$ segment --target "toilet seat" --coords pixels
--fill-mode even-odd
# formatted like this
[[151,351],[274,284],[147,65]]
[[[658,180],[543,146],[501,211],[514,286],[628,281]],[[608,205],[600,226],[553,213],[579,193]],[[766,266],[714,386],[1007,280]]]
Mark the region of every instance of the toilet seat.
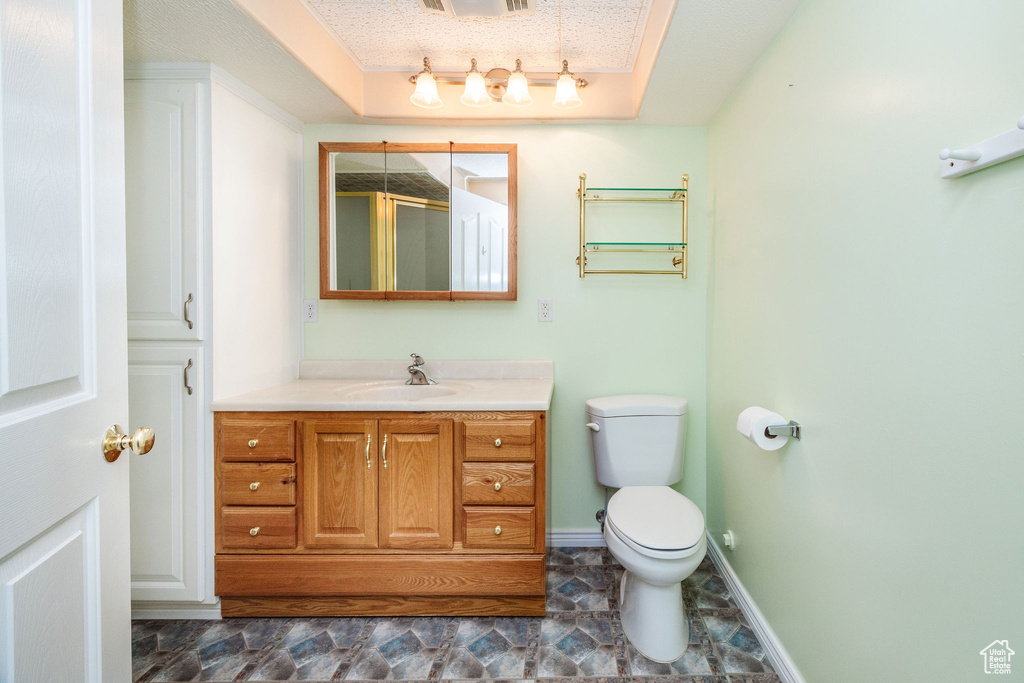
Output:
[[696,552],[705,532],[704,518],[697,506],[683,495],[666,486],[635,486],[620,489],[609,500],[605,522],[611,531],[628,546],[645,556],[661,559],[676,559],[688,556]]

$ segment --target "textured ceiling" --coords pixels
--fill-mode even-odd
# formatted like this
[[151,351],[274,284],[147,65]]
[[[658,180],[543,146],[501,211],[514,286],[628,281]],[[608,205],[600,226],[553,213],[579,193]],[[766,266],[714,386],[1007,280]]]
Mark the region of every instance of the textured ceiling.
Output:
[[471,58],[477,58],[482,71],[495,66],[510,68],[519,57],[526,71],[559,71],[562,59],[568,59],[571,69],[581,71],[632,70],[652,3],[648,0],[535,0],[535,10],[529,14],[496,18],[454,18],[422,11],[417,0],[304,0],[304,4],[328,27],[364,68],[383,68],[401,70],[419,67],[425,55],[437,71],[468,70]]
[[335,95],[229,0],[123,0],[124,56],[126,62],[211,62],[222,68],[304,122],[356,122],[361,120]]

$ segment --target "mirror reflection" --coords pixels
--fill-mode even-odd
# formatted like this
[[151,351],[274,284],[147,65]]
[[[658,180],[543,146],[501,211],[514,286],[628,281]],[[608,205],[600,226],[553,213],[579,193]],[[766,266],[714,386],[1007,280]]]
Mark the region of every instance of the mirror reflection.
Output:
[[[321,196],[327,208],[321,207],[321,263],[324,268],[322,294],[331,299],[331,291],[353,293],[333,298],[514,298],[514,255],[509,250],[515,239],[509,216],[514,216],[514,186],[510,184],[510,159],[507,146],[487,145],[474,146],[477,151],[449,151],[449,145],[325,143],[321,154]],[[451,291],[468,293],[458,297],[444,296]]]
[[332,157],[335,181],[334,290],[365,290],[446,291],[450,289],[450,267],[449,204],[451,167],[449,153],[334,153]]
[[456,153],[452,155],[453,184],[452,188],[451,275],[451,289],[459,291],[506,291],[508,287],[508,211],[509,191],[507,154]]
[[449,217],[451,178],[450,153],[395,153],[387,152],[388,171],[387,176],[388,214],[393,224],[393,263],[390,270],[392,289],[399,291],[450,291],[450,250]]

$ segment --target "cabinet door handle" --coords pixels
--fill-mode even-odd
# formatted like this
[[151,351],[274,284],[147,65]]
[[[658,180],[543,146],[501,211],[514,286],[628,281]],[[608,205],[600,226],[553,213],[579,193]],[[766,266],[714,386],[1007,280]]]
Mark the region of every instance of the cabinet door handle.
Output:
[[260,530],[260,526],[256,526],[258,527],[251,528],[249,532],[251,536],[256,537]]
[[250,490],[255,491],[257,491],[259,487],[260,483],[261,482],[251,482],[249,486]]
[[501,446],[501,442],[500,438],[497,438],[494,443],[495,447],[499,447]]
[[494,485],[494,490],[496,491],[500,491],[501,489],[501,483],[499,482],[495,482]]
[[251,449],[256,448],[258,444],[258,439],[250,439],[248,443],[248,447]]
[[371,436],[367,435],[366,449],[365,453],[367,468],[370,469],[371,467],[370,452]]
[[189,369],[192,367],[193,363],[192,359],[189,359],[187,364],[184,368],[183,373],[183,381],[188,395],[193,395],[193,389],[189,383]]
[[387,439],[387,434],[384,435],[382,455],[383,459],[383,465],[384,469],[387,469],[386,451]]
[[189,329],[193,329],[193,323],[190,317],[190,305],[193,299],[192,293],[189,293],[188,298],[185,300],[183,308],[183,316],[186,323]]
[[500,526],[496,526],[494,530],[495,535],[500,535],[501,533],[501,528]]

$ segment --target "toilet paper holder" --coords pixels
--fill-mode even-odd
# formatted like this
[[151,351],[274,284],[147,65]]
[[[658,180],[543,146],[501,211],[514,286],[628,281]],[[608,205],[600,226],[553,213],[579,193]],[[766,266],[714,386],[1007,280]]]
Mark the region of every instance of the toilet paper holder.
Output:
[[778,436],[788,436],[800,440],[801,438],[801,424],[791,419],[786,425],[771,425],[765,428],[764,433],[767,438],[774,438]]

